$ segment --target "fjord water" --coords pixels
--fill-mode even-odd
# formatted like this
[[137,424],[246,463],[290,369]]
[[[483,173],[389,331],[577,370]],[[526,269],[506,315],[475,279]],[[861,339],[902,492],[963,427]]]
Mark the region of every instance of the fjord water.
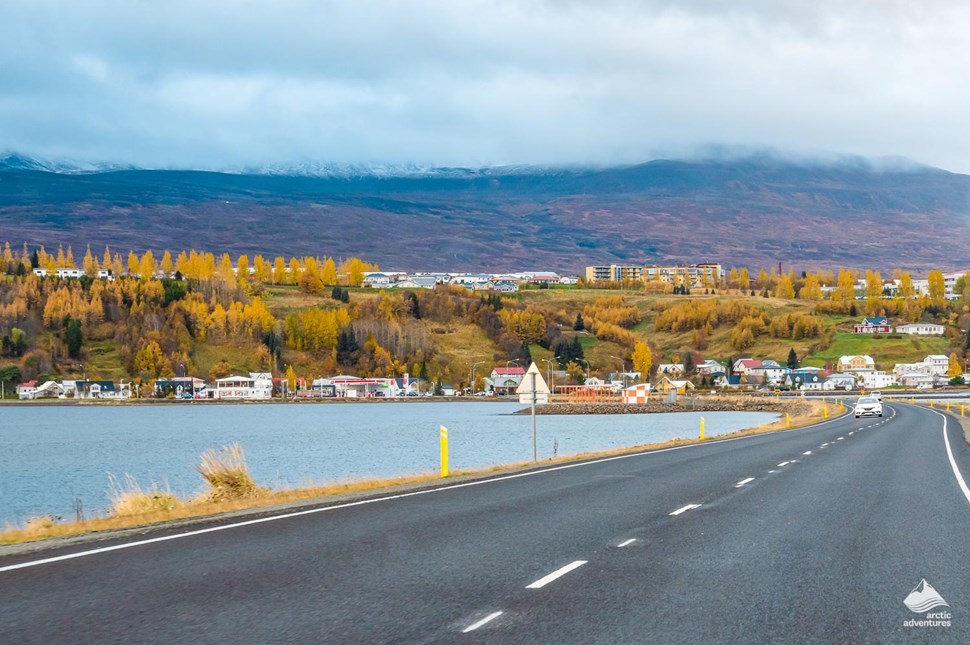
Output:
[[[193,496],[204,487],[193,467],[204,451],[237,442],[244,448],[250,469],[257,483],[269,487],[296,486],[427,473],[438,469],[440,424],[450,430],[450,464],[452,471],[528,461],[532,454],[531,421],[529,415],[513,415],[523,404],[499,402],[361,402],[342,404],[261,404],[211,405],[199,404],[91,406],[7,406],[0,408],[0,525],[47,513],[73,520],[73,500],[80,499],[87,518],[108,507],[108,476],[133,475],[144,489],[157,481],[183,497]],[[689,412],[668,414],[537,416],[538,459],[596,450],[604,450],[697,436],[700,413]],[[778,416],[770,413],[707,412],[707,436],[723,434],[773,421]]]

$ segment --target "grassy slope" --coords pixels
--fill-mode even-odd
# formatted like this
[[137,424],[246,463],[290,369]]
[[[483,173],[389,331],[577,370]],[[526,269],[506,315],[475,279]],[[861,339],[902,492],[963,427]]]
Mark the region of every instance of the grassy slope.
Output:
[[[600,341],[587,332],[574,332],[571,322],[584,307],[599,298],[619,295],[640,309],[644,318],[634,329],[635,333],[661,349],[662,355],[653,357],[655,363],[680,360],[684,350],[693,348],[693,332],[680,333],[654,332],[654,317],[667,306],[684,301],[684,296],[648,294],[637,291],[570,289],[530,289],[511,297],[566,320],[561,330],[568,341],[578,334],[593,373],[603,376],[619,368],[619,356],[629,361],[630,351],[616,343]],[[949,339],[858,335],[850,333],[853,317],[827,315],[822,317],[829,331],[826,338],[800,340],[776,339],[763,334],[745,355],[786,361],[789,349],[793,346],[804,364],[822,366],[844,354],[868,354],[874,357],[880,369],[890,369],[894,363],[920,361],[929,353],[950,354]],[[486,376],[493,367],[503,365],[506,359],[497,346],[474,325],[456,321],[447,326],[427,322],[436,342],[438,359],[447,369],[444,380],[456,385],[467,382],[472,363],[479,363],[475,375]],[[209,342],[195,344],[190,355],[198,373],[205,375],[213,364],[225,357],[237,372],[257,371],[256,345],[247,342],[237,343],[230,340],[217,344]],[[262,297],[276,317],[282,321],[289,313],[316,306],[339,306],[328,294],[309,296],[292,287],[269,287]],[[99,340],[86,342],[84,364],[88,373],[115,380],[128,377],[112,340]],[[725,294],[707,296],[694,294],[690,298],[742,299],[746,303],[769,309],[773,314],[794,312],[811,313],[812,305],[804,302]],[[300,375],[316,377],[324,374],[326,357],[285,349],[284,363],[293,364]],[[722,360],[742,355],[730,345],[730,326],[716,328],[701,353],[706,357]],[[541,360],[553,358],[549,350],[534,345],[531,349],[535,362],[545,371],[547,364]],[[380,297],[380,291],[353,289],[350,297],[357,302]]]

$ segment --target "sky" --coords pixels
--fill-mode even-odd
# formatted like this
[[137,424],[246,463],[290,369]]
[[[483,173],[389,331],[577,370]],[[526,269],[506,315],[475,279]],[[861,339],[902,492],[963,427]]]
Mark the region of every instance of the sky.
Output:
[[970,65],[970,2],[933,0],[643,0],[490,0],[343,0],[80,1],[4,0],[0,5],[0,149],[48,158],[129,163],[141,166],[222,169],[303,163],[406,164],[446,166],[616,164],[701,154],[712,149],[769,149],[806,156],[837,154],[904,158],[958,172],[970,172],[970,83],[966,82]]

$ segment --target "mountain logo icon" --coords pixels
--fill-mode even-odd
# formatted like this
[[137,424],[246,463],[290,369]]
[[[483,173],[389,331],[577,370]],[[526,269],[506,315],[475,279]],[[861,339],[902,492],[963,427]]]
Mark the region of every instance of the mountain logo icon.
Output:
[[904,604],[914,613],[924,613],[941,606],[950,607],[947,603],[931,584],[923,578],[920,582],[904,600]]

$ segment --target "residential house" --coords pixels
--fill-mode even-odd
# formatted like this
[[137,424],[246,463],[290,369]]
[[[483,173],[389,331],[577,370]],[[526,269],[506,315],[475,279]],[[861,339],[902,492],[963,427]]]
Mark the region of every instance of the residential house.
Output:
[[659,392],[666,394],[672,391],[674,391],[680,394],[684,394],[691,390],[695,389],[694,384],[688,380],[673,380],[666,376],[663,376],[657,383],[654,389]]
[[516,293],[519,289],[519,285],[516,281],[510,280],[495,280],[488,283],[489,290],[505,293]]
[[788,367],[783,367],[773,360],[767,359],[762,361],[760,366],[748,368],[745,373],[748,376],[762,376],[768,384],[778,385],[782,383],[790,371]]
[[732,370],[734,374],[746,374],[753,369],[761,368],[762,364],[762,361],[748,358],[742,358],[735,361]]
[[62,278],[66,278],[77,279],[81,277],[84,273],[81,269],[74,267],[60,267],[62,268],[57,268],[55,273],[57,277]]
[[931,373],[937,376],[945,376],[949,368],[949,358],[945,355],[929,355],[924,358],[924,364],[928,365]]
[[842,390],[851,390],[855,388],[856,384],[856,377],[850,373],[844,373],[840,374],[835,374],[828,377],[823,381],[821,389],[825,391]]
[[212,396],[217,399],[234,399],[253,400],[270,399],[272,395],[272,376],[268,373],[250,373],[248,377],[234,375],[216,380],[216,388]]
[[836,368],[838,372],[848,372],[862,370],[874,370],[875,366],[873,358],[867,355],[843,355],[838,360]]
[[945,326],[932,323],[910,323],[908,324],[899,325],[894,329],[898,333],[925,336],[943,336],[945,331]]
[[860,386],[868,390],[873,389],[880,389],[897,385],[898,384],[894,375],[881,371],[873,371],[859,372]]
[[76,380],[72,385],[75,396],[80,399],[104,399],[127,398],[131,396],[130,384],[121,383],[117,388],[111,380]]
[[37,387],[37,380],[31,380],[24,382],[17,386],[16,391],[19,399],[24,400],[28,400],[32,399]]
[[408,277],[406,273],[398,272],[370,272],[364,275],[364,284],[373,288],[387,288],[396,287],[398,282]]
[[702,375],[711,376],[720,372],[724,372],[725,368],[723,365],[718,362],[711,359],[707,359],[702,363],[698,364],[695,369],[698,375]]
[[494,367],[489,377],[485,379],[490,388],[498,394],[507,394],[514,391],[520,384],[525,374],[525,369],[517,366],[507,366],[503,367]]
[[205,394],[206,384],[204,380],[193,377],[177,377],[170,379],[160,379],[155,382],[153,395],[158,397],[171,395],[177,398],[206,398]]
[[422,276],[412,276],[397,282],[394,286],[400,289],[434,289],[439,280],[434,276]]
[[671,376],[680,376],[684,374],[684,365],[681,363],[660,363],[657,368],[657,373],[659,374]]
[[884,316],[865,317],[862,322],[853,326],[854,333],[892,333],[892,327],[888,319]]

